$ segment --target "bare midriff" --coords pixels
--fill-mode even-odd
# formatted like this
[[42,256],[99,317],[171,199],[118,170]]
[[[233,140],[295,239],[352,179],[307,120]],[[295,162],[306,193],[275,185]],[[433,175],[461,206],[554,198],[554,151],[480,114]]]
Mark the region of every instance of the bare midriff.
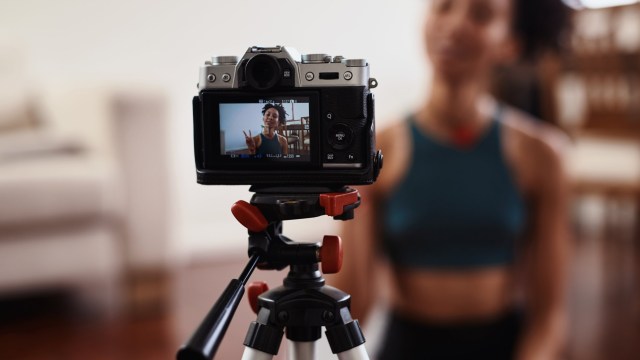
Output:
[[393,310],[406,317],[420,321],[449,323],[456,322],[480,321],[496,318],[513,308],[514,296],[514,276],[511,267],[494,267],[461,271],[457,270],[448,271],[417,269],[404,269],[396,268],[391,270],[392,286],[391,306]]

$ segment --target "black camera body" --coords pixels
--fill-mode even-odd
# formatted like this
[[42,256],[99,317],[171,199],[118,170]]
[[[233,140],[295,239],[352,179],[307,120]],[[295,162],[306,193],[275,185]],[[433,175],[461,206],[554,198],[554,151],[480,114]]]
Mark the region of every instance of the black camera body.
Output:
[[242,184],[275,187],[291,187],[312,186],[335,187],[350,185],[370,184],[375,181],[382,166],[382,154],[375,147],[374,97],[370,90],[378,85],[375,79],[369,77],[369,67],[366,60],[319,54],[299,55],[293,48],[278,46],[274,47],[250,47],[240,60],[233,56],[217,56],[200,68],[199,93],[193,100],[195,158],[198,184]]

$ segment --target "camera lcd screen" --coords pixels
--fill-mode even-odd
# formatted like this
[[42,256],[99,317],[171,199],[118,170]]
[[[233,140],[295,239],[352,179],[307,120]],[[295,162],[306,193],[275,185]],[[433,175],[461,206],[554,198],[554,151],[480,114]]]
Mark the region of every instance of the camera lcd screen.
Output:
[[220,102],[218,108],[220,143],[219,155],[232,161],[244,161],[241,159],[253,159],[251,161],[306,163],[310,161],[311,157],[312,137],[310,125],[311,98],[304,96],[288,96],[286,97],[266,97],[257,99]]

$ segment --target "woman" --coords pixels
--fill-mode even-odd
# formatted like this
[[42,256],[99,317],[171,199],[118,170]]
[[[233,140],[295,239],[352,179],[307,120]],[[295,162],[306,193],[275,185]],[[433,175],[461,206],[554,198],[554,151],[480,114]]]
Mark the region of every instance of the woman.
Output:
[[275,156],[288,154],[288,143],[286,137],[276,133],[280,124],[285,122],[287,113],[282,105],[268,103],[262,108],[263,120],[263,130],[261,134],[252,137],[250,129],[248,135],[243,131],[248,149],[251,154],[263,156]]
[[566,328],[564,304],[569,247],[567,223],[567,196],[561,152],[566,140],[558,131],[514,109],[501,105],[490,96],[491,74],[496,68],[554,46],[564,27],[566,11],[559,0],[434,0],[430,3],[424,31],[427,52],[434,69],[430,94],[415,113],[379,135],[378,142],[385,155],[385,167],[375,185],[361,189],[363,201],[354,220],[344,225],[345,253],[350,257],[333,283],[352,295],[353,318],[365,318],[380,289],[376,285],[377,254],[383,253],[388,260],[390,318],[379,359],[553,359],[559,357]]

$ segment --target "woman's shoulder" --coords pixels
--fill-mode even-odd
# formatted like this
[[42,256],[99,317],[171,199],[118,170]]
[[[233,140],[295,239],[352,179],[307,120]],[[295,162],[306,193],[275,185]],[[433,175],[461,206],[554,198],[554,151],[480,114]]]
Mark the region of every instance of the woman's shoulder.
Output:
[[375,191],[382,194],[387,193],[393,189],[401,179],[405,173],[409,165],[410,157],[409,155],[412,149],[411,138],[409,123],[406,118],[398,118],[386,122],[376,134],[377,147],[381,150],[384,157],[384,164],[379,177],[374,187]]
[[[390,148],[397,144],[398,137],[406,137],[409,128],[408,125],[408,120],[405,118],[398,118],[386,122],[380,129],[377,134],[377,141],[380,147],[383,147]],[[385,149],[381,149],[384,151]]]
[[539,151],[548,156],[559,156],[566,152],[569,145],[571,143],[569,137],[561,130],[557,127],[534,117],[520,110],[510,107],[506,107],[503,118],[503,123],[512,136],[518,140],[520,146],[527,150],[534,150]]
[[281,142],[287,142],[287,138],[283,135],[279,134],[277,134],[278,140]]
[[502,123],[504,124],[507,142],[507,147],[511,149],[515,163],[522,165],[526,172],[530,172],[530,179],[536,183],[546,178],[553,178],[555,174],[562,175],[565,171],[564,160],[571,144],[569,137],[561,130],[555,126],[538,119],[515,108],[507,107],[504,112]]

